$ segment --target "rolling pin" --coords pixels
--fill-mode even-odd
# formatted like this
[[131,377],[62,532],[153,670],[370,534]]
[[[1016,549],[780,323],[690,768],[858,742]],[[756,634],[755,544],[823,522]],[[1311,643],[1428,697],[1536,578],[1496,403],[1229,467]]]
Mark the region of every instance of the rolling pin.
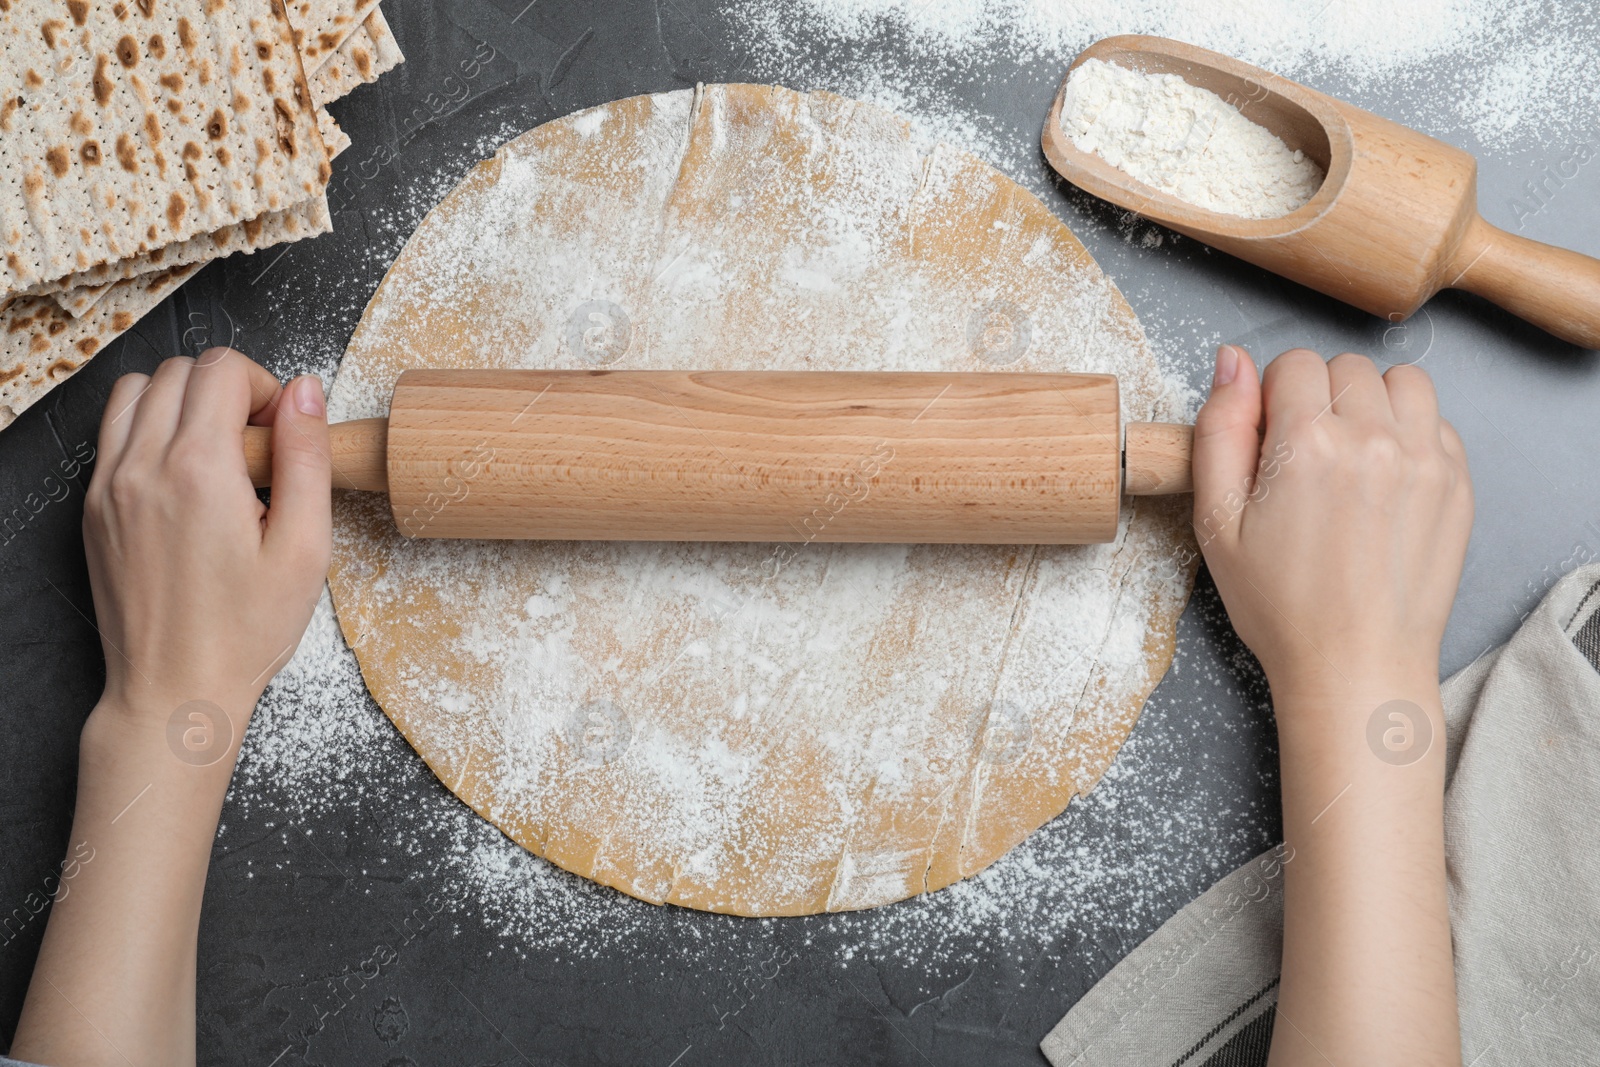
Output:
[[[604,540],[1056,544],[1105,542],[1115,539],[1121,494],[1157,495],[1190,491],[1190,426],[1136,422],[1121,430],[1117,381],[1113,376],[1051,373],[983,373],[408,370],[397,380],[388,417],[332,425],[333,482],[338,488],[388,492],[395,523],[409,537]],[[245,440],[248,469],[256,486],[270,484],[271,430],[249,426]]]

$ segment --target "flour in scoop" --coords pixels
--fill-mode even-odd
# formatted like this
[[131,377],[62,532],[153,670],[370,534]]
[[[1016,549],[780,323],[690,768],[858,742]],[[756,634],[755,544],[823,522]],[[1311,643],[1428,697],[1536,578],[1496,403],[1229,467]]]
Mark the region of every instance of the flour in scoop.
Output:
[[1177,74],[1141,74],[1091,57],[1071,74],[1061,112],[1062,129],[1078,148],[1098,156],[1135,179],[1196,206],[1220,213],[1254,219],[1281,217],[1301,207],[1316,193],[1324,177],[1322,169],[1298,150],[1293,150],[1268,130],[1246,119],[1235,107],[1216,94],[1191,85]]

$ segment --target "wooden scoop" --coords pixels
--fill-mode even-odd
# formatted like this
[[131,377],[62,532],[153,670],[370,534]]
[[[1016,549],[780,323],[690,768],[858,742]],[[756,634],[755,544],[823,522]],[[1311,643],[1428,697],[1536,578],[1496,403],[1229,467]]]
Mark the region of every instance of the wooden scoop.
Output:
[[1072,68],[1092,57],[1140,73],[1170,73],[1218,95],[1324,168],[1327,177],[1313,199],[1283,217],[1253,220],[1210,211],[1144,184],[1095,155],[1077,148],[1061,128],[1060,115],[1068,81],[1064,79],[1045,122],[1043,151],[1056,172],[1087,191],[1224,251],[1392,321],[1402,321],[1441,288],[1461,288],[1487,298],[1562,339],[1587,348],[1600,348],[1600,260],[1504,232],[1483,220],[1477,210],[1475,158],[1460,149],[1230,57],[1161,37],[1130,35],[1101,39],[1079,54]]
[[[1112,376],[1032,373],[743,372],[412,370],[400,375],[388,417],[333,425],[332,460],[335,487],[388,492],[396,524],[409,537],[597,540],[1092,543],[1115,539],[1121,493],[1152,495],[1189,491],[1191,427],[1141,422],[1127,426],[1125,462],[1117,382]],[[270,484],[271,430],[249,426],[244,433],[248,469],[256,486]]]

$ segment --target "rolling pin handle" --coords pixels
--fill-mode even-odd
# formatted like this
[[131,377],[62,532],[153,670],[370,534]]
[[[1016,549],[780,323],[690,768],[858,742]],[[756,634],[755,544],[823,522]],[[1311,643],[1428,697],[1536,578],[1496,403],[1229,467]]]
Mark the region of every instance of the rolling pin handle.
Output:
[[1129,495],[1143,496],[1179,494],[1193,492],[1192,473],[1193,427],[1185,424],[1136,422],[1128,424],[1125,431],[1124,462],[1124,492]]
[[[330,428],[332,483],[334,488],[387,492],[387,419],[373,418],[333,424]],[[246,426],[244,433],[244,444],[247,466],[253,485],[260,489],[271,485],[272,429],[264,427]]]

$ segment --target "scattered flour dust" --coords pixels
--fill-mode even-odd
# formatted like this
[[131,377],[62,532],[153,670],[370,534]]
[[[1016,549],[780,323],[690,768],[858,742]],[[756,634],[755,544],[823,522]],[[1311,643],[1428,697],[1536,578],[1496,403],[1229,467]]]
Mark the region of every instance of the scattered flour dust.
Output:
[[[571,876],[525,852],[440,789],[372,702],[325,598],[293,662],[273,681],[247,739],[231,801],[246,808],[257,803],[293,822],[329,817],[369,802],[393,805],[396,783],[411,782],[418,798],[385,822],[420,872],[465,883],[474,890],[472,908],[512,938],[573,953],[600,952],[625,943],[631,930],[652,924],[687,923],[686,913],[655,909]],[[530,365],[566,348],[564,315],[538,311],[546,297],[564,312],[576,297],[607,296],[655,308],[650,352],[680,352],[706,328],[694,309],[713,309],[742,268],[718,242],[676,245],[651,226],[648,246],[631,247],[627,231],[606,242],[556,242],[534,257],[516,242],[494,242],[469,232],[437,258],[437,299],[444,303],[479,270],[522,278],[538,321],[516,363]],[[914,155],[890,162],[871,153],[850,161],[838,178],[861,183],[827,211],[810,239],[789,246],[772,299],[801,301],[821,327],[802,336],[763,339],[780,360],[788,350],[846,366],[915,364],[933,332],[951,332],[938,316],[955,314],[959,328],[980,292],[933,314],[894,284],[875,294],[869,330],[889,343],[875,353],[847,328],[831,333],[828,324],[863,319],[858,281],[878,263],[870,222],[884,213],[873,199],[940,185],[963,165],[947,151],[924,167]],[[907,946],[985,931],[1000,942],[1083,921],[1087,886],[1158,907],[1171,887],[1143,860],[1117,861],[1073,832],[1046,828],[976,878],[886,912],[821,919],[865,948],[888,936]],[[759,572],[761,559],[737,560],[725,571],[699,567],[681,548],[621,547],[604,551],[658,553],[661,559],[620,561],[673,598],[678,607],[718,621],[741,602],[753,605],[738,625],[712,626],[709,640],[682,647],[687,659],[729,657],[748,670],[752,699],[731,714],[756,715],[763,661],[851,642],[850,626],[791,633],[796,611],[775,611],[737,582],[740,572]],[[1107,642],[1098,652],[1120,671],[1143,663],[1144,616],[1111,608],[1118,586],[1066,559],[1043,563],[1035,579],[1073,607],[1037,613],[1035,649],[1015,652],[1022,682],[1072,689],[1087,680],[1086,638]],[[1038,309],[1033,324],[1038,349],[1074,368],[1122,372],[1133,415],[1182,417],[1183,391],[1161,375],[1141,345],[1104,334],[1105,292],[1097,283]],[[517,593],[511,643],[466,629],[461,655],[512,661],[516,686],[584,683],[559,669],[573,616],[571,582],[552,582]],[[904,579],[893,545],[832,556],[835,579],[855,581],[872,605],[837,603],[835,613],[883,608],[877,585]],[[864,710],[880,726],[859,749],[839,753],[893,785],[898,729],[909,720],[889,703]],[[737,779],[738,755],[704,738],[674,804],[705,788],[707,778]],[[560,184],[526,158],[504,166],[500,208]],[[343,376],[332,406],[348,418],[383,402],[384,381]],[[974,618],[958,609],[941,621],[953,640],[973,640]],[[667,755],[671,740],[639,732],[632,738],[634,756]],[[1129,772],[1114,765],[1092,802],[1102,812],[1116,807],[1113,783]],[[936,691],[949,665],[937,658],[908,665],[928,676],[922,690]],[[649,194],[653,174],[623,170],[616,187]],[[421,569],[454,566],[436,546],[418,542]],[[1147,839],[1169,832],[1172,812],[1152,810]],[[702,834],[716,823],[693,818],[662,834]],[[637,275],[653,280],[650,293],[609,288]],[[1019,248],[1018,262],[1049,262],[1050,248]],[[1086,635],[1083,621],[1117,617],[1111,632]],[[663,150],[681,151],[682,131],[664,127]],[[650,620],[612,605],[619,627]],[[1100,559],[1104,547],[1085,546],[1062,555]],[[443,703],[469,699],[470,694],[442,689],[433,695]],[[1136,568],[1135,583],[1171,580]],[[589,114],[571,120],[577,132],[596,123]],[[504,337],[509,323],[485,323],[483,328]],[[566,191],[593,203],[589,187]]]
[[[1079,51],[1097,39],[1120,34],[1156,34],[1205,47],[1326,90],[1376,95],[1363,106],[1384,100],[1387,116],[1449,138],[1451,129],[1467,129],[1489,147],[1545,147],[1564,138],[1593,136],[1593,115],[1600,106],[1600,24],[1592,5],[1577,0],[1275,0],[815,0],[733,0],[729,5],[760,77],[789,78],[871,99],[872,83],[896,85],[898,92],[923,98],[932,114],[947,112],[951,99],[933,84],[1008,55],[1020,63],[1054,62],[1062,70]],[[893,53],[857,68],[831,61],[824,76],[808,58],[825,46],[834,54],[859,55],[862,46],[887,40],[914,53],[907,69],[890,72]],[[1032,163],[1030,155],[992,158],[999,165]],[[952,126],[958,131],[970,121],[960,117]],[[974,114],[979,129],[990,124]]]
[[[1147,646],[1168,628],[1187,594],[1188,567],[1160,565],[1186,551],[1186,522],[1152,501],[1130,509],[1114,544],[1075,546],[808,545],[779,554],[772,545],[408,541],[398,536],[384,506],[344,501],[336,519],[334,589],[384,704],[446,781],[464,784],[471,802],[535,842],[604,841],[565,860],[642,896],[735,911],[844,910],[897,900],[977,868],[1097,780],[1155,678]],[[628,140],[590,142],[583,113],[514,141],[413,235],[351,344],[328,404],[333,418],[380,416],[411,354],[426,348],[431,366],[586,369],[595,357],[627,369],[1016,370],[1115,373],[1128,418],[1180,418],[1183,408],[1111,286],[1046,211],[969,155],[937,145],[925,156],[892,114],[829,96],[712,86],[608,106]],[[990,221],[973,241],[912,241],[933,228],[976,216]],[[786,182],[768,177],[784,151],[808,160]],[[866,444],[840,468],[889,464]],[[611,328],[627,335],[615,350],[585,346]],[[992,317],[1007,341],[979,351]]]
[[[974,152],[1040,197],[1060,197],[1039,152],[1039,124],[1064,71],[1081,50],[1100,38],[1122,34],[1151,34],[1181,40],[1239,58],[1473,151],[1485,161],[1560,160],[1594,142],[1600,93],[1600,8],[1581,0],[1229,0],[720,0],[731,31],[726,56],[748,78],[872,101],[910,118],[922,133]],[[1225,339],[1215,317],[1186,320],[1164,300],[1164,284],[1121,272],[1115,252],[1100,242],[1104,227],[1124,242],[1148,248],[1185,240],[1128,212],[1105,216],[1069,206],[1075,226],[1130,293],[1160,357],[1179,366]],[[678,29],[685,53],[704,46],[692,25]]]
[[[1143,721],[1095,791],[1074,801],[1070,817],[1048,823],[986,870],[939,892],[875,910],[794,920],[744,920],[646,904],[566,872],[523,850],[445,791],[371,700],[325,593],[294,657],[270,685],[253,718],[234,778],[228,806],[287,833],[312,832],[333,855],[403,856],[405,877],[460,902],[460,919],[484,923],[516,953],[567,958],[592,958],[666,942],[682,963],[751,955],[769,939],[773,922],[804,923],[805,939],[838,944],[841,958],[889,959],[911,967],[956,966],[998,956],[1032,960],[1044,946],[1071,947],[1091,931],[1153,929],[1171,910],[1271,842],[1241,823],[1238,797],[1207,795],[1204,775],[1174,754],[1192,742],[1163,722],[1153,736]],[[354,852],[338,852],[320,826],[341,823],[362,810],[382,828],[383,844],[353,842]],[[1204,708],[1185,706],[1169,716],[1180,732],[1213,730]],[[1213,870],[1197,872],[1172,865],[1172,856],[1215,856]],[[1232,684],[1212,663],[1201,663],[1202,682]],[[235,849],[242,843],[224,826],[218,844]],[[1174,672],[1196,670],[1181,649]],[[358,891],[369,870],[352,870]]]
[[1314,196],[1324,177],[1320,167],[1298,150],[1293,151],[1267,129],[1248,120],[1233,106],[1215,93],[1193,86],[1176,74],[1145,74],[1092,58],[1077,66],[1069,79],[1060,118],[1062,129],[1079,149],[1094,154],[1138,180],[1204,209],[1254,219],[1280,217],[1297,209]]
[[[1405,102],[1392,118],[1467,127],[1487,144],[1543,145],[1574,131],[1600,109],[1600,40],[1586,5],[1509,0],[1335,0],[1328,4],[1281,0],[1123,0],[730,0],[724,7],[744,30],[753,78],[823,88],[879,102],[912,118],[925,136],[969,148],[1024,182],[1037,167],[1037,129],[999,129],[988,114],[940,86],[951,76],[1009,55],[1020,62],[1065,63],[1092,40],[1115,33],[1157,33],[1206,46],[1306,81],[1328,74],[1357,87],[1384,87]],[[639,933],[670,931],[687,958],[703,940],[735,939],[771,925],[653,907],[569,874],[513,844],[442,789],[371,700],[325,596],[294,659],[270,684],[247,734],[229,805],[299,827],[378,807],[388,850],[408,856],[415,876],[469,887],[467,908],[516,947],[581,957],[631,949]],[[853,953],[886,955],[920,963],[947,944],[976,943],[1020,957],[1044,945],[1072,944],[1091,930],[1148,928],[1210,882],[1190,869],[1193,857],[1233,852],[1210,876],[1271,843],[1242,826],[1218,833],[1218,813],[1240,815],[1229,799],[1206,795],[1176,753],[1197,739],[1182,730],[1206,708],[1184,707],[1176,734],[1149,710],[1098,787],[982,873],[939,892],[882,909],[807,919],[808,929],[830,931]],[[492,144],[466,147],[461,166],[411,177],[417,197],[376,223],[372,255],[386,266],[424,214]],[[835,52],[887,36],[918,52],[911,69],[888,59],[823,70],[805,57],[813,41]],[[1193,671],[1196,652],[1180,645],[1173,672]],[[520,132],[507,126],[493,143]]]
[[1034,53],[1074,53],[1097,38],[1128,33],[1146,33],[1169,37],[1234,55],[1259,65],[1277,64],[1301,68],[1320,61],[1375,75],[1450,50],[1518,10],[1541,9],[1546,5],[1472,0],[1414,0],[1400,5],[1387,0],[1331,0],[1313,3],[1286,0],[1117,0],[938,0],[793,0],[759,5],[772,11],[762,27],[776,37],[772,23],[803,10],[805,21],[788,23],[807,32],[848,39],[865,37],[889,24],[923,47],[972,49],[998,42]]
[[600,131],[610,116],[610,109],[602,106],[586,110],[573,119],[573,128],[581,136],[585,138],[591,138]]

